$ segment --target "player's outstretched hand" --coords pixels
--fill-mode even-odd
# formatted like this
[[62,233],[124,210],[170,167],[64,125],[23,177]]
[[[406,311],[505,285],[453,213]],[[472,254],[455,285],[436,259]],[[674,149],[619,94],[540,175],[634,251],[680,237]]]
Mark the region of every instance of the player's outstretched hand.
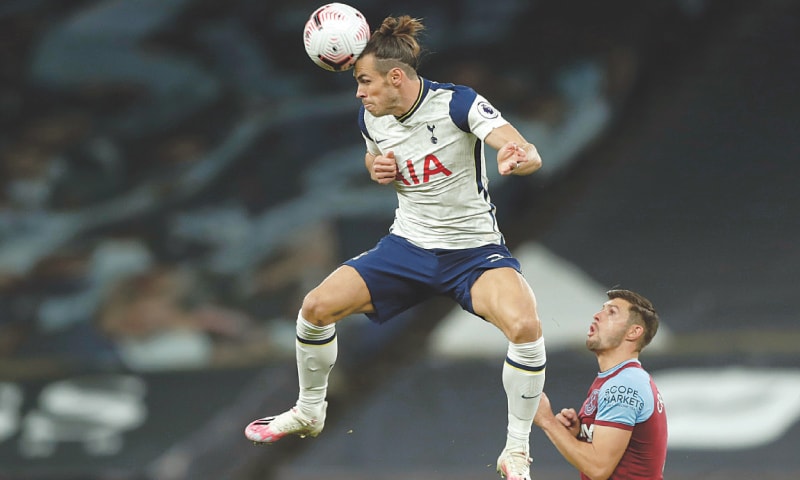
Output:
[[385,155],[380,155],[375,158],[372,165],[372,179],[378,183],[383,185],[391,183],[395,180],[397,173],[397,168],[395,156],[392,150]]

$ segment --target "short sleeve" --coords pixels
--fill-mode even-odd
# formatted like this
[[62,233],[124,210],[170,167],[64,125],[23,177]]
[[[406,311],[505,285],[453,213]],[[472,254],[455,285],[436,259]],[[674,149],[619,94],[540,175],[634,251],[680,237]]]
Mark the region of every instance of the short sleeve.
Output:
[[453,122],[462,130],[473,134],[483,141],[492,130],[508,123],[497,109],[484,97],[476,93],[473,89],[463,86],[455,86],[450,106],[450,115]]
[[627,368],[614,377],[605,382],[600,390],[598,398],[598,410],[595,420],[595,424],[627,427],[631,428],[638,423],[646,421],[652,414],[654,407],[654,402],[649,375],[641,368]]

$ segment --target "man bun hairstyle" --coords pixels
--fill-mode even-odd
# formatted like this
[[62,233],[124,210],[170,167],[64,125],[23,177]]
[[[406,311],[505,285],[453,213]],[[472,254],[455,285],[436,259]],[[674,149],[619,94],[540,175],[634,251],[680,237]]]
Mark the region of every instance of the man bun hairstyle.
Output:
[[425,28],[421,20],[407,15],[385,18],[380,26],[372,34],[366,46],[358,57],[363,57],[369,54],[374,55],[378,68],[384,73],[395,67],[403,68],[408,74],[415,73],[419,66],[422,49],[417,39],[417,35]]

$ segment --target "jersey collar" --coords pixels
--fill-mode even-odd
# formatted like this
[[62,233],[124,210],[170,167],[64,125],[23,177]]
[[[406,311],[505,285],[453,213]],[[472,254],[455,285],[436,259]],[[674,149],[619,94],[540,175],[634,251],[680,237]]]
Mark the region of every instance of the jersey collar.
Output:
[[403,122],[412,116],[419,108],[423,100],[426,96],[430,88],[430,82],[422,77],[420,77],[421,82],[421,87],[417,98],[411,108],[407,112],[400,116],[396,118],[398,122]]
[[628,359],[624,361],[605,371],[599,372],[599,377],[604,377],[612,375],[629,365],[634,364],[638,366],[642,366],[639,360],[635,358],[631,358],[633,359]]

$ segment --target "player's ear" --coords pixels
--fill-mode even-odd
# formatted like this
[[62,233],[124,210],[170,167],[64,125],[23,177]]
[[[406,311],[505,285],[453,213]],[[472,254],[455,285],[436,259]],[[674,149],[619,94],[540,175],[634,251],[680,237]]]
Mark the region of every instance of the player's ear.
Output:
[[399,86],[403,76],[403,72],[401,68],[396,67],[389,70],[389,76],[391,83],[395,86]]
[[644,334],[644,328],[641,324],[633,323],[628,328],[627,336],[629,340],[638,341]]

